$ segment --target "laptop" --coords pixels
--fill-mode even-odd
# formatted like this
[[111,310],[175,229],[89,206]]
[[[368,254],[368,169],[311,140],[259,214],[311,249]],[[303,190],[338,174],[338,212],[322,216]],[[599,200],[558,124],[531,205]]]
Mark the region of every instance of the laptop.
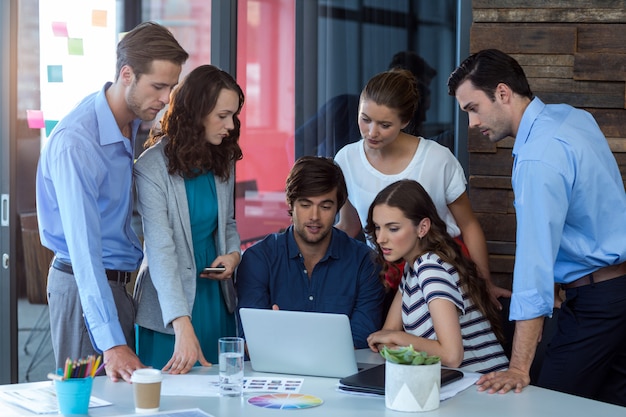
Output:
[[[340,379],[340,389],[350,391],[382,395],[385,393],[385,363],[366,369],[365,369],[354,374]],[[450,383],[463,378],[463,372],[455,369],[441,368],[441,387]]]
[[251,366],[254,371],[300,375],[341,378],[358,372],[349,318],[343,314],[261,309],[241,308],[239,312],[245,336]]

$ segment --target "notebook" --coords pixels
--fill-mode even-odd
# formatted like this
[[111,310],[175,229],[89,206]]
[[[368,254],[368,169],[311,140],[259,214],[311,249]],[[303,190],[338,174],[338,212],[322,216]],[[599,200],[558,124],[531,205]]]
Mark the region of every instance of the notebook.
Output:
[[[359,392],[374,394],[384,395],[385,391],[385,363],[360,371],[352,375],[340,379],[340,389]],[[441,387],[460,379],[464,377],[463,372],[453,369],[441,368]]]
[[341,378],[358,372],[349,318],[343,314],[245,308],[241,308],[239,312],[245,336],[251,366],[254,371]]

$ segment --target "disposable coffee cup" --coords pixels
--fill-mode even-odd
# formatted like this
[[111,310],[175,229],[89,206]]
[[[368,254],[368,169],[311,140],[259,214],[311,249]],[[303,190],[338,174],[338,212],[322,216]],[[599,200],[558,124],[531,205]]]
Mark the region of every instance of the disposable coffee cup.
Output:
[[160,370],[148,368],[138,369],[133,372],[131,379],[133,386],[135,405],[135,409],[137,413],[145,413],[158,411],[160,406],[161,386],[163,376]]

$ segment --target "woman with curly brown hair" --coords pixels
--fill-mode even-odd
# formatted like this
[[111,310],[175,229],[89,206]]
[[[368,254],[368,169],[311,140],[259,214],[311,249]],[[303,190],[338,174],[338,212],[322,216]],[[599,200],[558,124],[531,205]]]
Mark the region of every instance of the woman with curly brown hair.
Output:
[[[137,193],[137,208],[142,218],[145,256],[136,282],[134,296],[137,303],[137,352],[143,363],[173,374],[186,373],[197,363],[207,367],[218,359],[217,338],[236,335],[234,311],[235,301],[232,276],[241,259],[240,242],[234,217],[234,165],[243,156],[239,145],[240,125],[239,115],[244,102],[244,94],[231,75],[211,65],[203,65],[191,71],[172,94],[169,108],[162,118],[160,130],[149,138],[145,150],[135,164],[135,178]],[[223,272],[202,273],[204,267],[224,266]]]
[[367,236],[377,248],[378,262],[387,268],[389,263],[404,259],[406,264],[403,277],[386,319],[383,329],[370,335],[367,340],[370,348],[376,352],[382,344],[390,347],[413,345],[415,349],[439,356],[444,366],[460,368],[475,372],[487,372],[506,369],[509,362],[500,344],[503,340],[498,310],[491,301],[486,281],[478,275],[475,264],[462,253],[460,245],[447,232],[445,223],[439,216],[432,200],[423,187],[415,180],[400,180],[386,187],[378,194],[369,208],[366,227]]

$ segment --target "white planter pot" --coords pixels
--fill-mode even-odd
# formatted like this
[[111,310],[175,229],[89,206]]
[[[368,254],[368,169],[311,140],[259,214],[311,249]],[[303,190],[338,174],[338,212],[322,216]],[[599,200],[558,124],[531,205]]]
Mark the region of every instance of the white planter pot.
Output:
[[385,372],[385,397],[386,407],[392,410],[410,412],[427,411],[439,408],[440,398],[441,372],[441,363],[429,365],[404,365],[386,361]]

